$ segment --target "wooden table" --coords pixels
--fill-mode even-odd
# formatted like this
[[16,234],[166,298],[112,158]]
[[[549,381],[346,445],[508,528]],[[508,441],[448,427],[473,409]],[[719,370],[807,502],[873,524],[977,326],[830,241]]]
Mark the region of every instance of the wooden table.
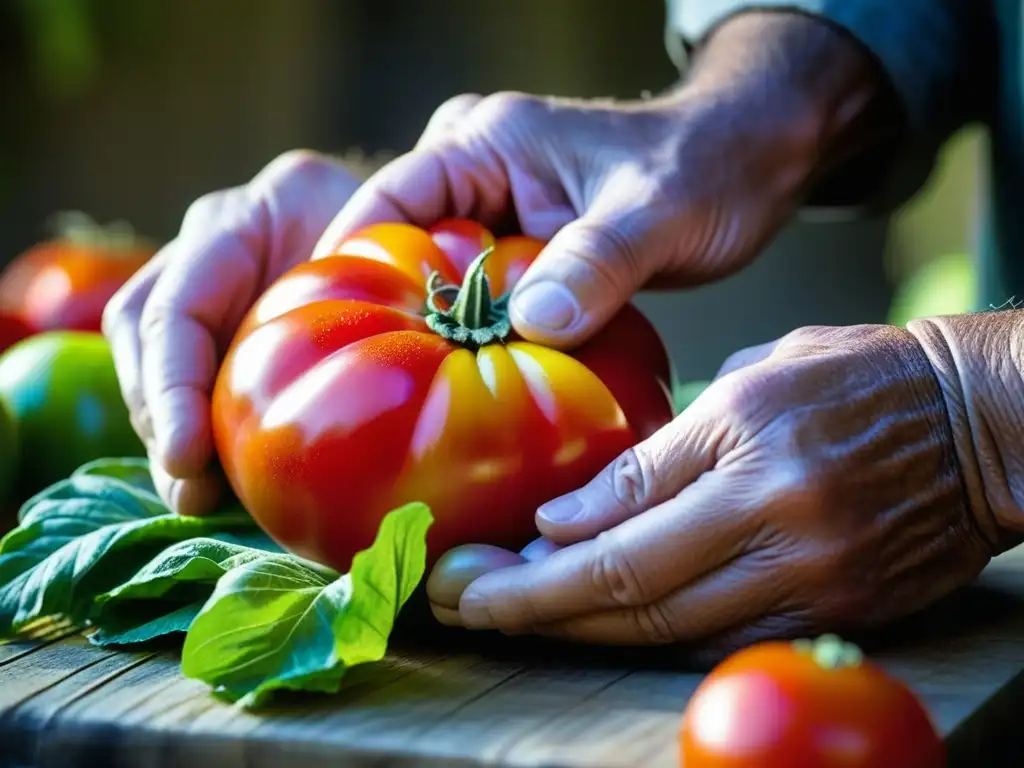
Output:
[[[565,766],[651,768],[676,765],[675,737],[681,711],[700,678],[669,651],[658,654],[572,649],[523,640],[486,641],[486,636],[466,632],[427,634],[415,620],[401,634],[419,650],[397,653],[381,665],[354,670],[340,695],[289,701],[258,717],[217,701],[199,684],[179,677],[174,651],[116,652],[95,648],[79,635],[20,642],[0,647],[0,766],[147,768],[160,766],[276,768],[316,765],[377,766]],[[1024,736],[1020,724],[1024,698],[1024,549],[998,558],[976,584],[930,612],[888,632],[868,651],[920,693],[948,739],[952,766],[1020,765]]]

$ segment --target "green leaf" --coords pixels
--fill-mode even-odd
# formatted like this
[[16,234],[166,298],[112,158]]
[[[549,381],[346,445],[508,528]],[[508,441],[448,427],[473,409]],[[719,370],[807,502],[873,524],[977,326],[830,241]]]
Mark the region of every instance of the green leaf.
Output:
[[105,458],[86,463],[73,472],[71,477],[87,476],[98,476],[118,479],[137,489],[147,491],[152,497],[157,498],[148,460],[144,458],[134,457],[123,458]]
[[140,470],[147,465],[132,460],[105,460],[85,465],[67,479],[54,484],[25,503],[19,514],[20,525],[0,540],[0,636],[9,636],[33,620],[60,615],[78,624],[88,619],[93,598],[125,581],[167,545],[199,536],[220,537],[235,531],[245,537],[257,526],[241,507],[230,508],[203,518],[182,517],[167,511]]
[[432,523],[430,509],[417,502],[392,511],[383,520],[373,545],[354,557],[351,573],[333,579],[320,567],[293,557],[269,555],[242,563],[225,574],[186,634],[181,667],[185,676],[204,681],[222,695],[247,707],[259,706],[273,691],[288,689],[324,692],[337,692],[346,668],[383,659],[396,616],[421,580],[425,567],[427,531]]
[[[90,622],[102,629],[90,639],[101,644],[145,642],[164,634],[187,630],[188,626],[179,627],[179,611],[194,606],[190,620],[211,594],[219,578],[229,571],[246,563],[264,558],[285,556],[217,538],[199,537],[175,543],[163,550],[128,579],[110,590],[95,597],[89,617]],[[328,569],[322,569],[329,579],[336,574]],[[166,616],[176,617],[165,623],[160,622]],[[222,536],[234,538],[231,534],[218,534]],[[309,564],[314,569],[322,567]]]
[[89,635],[90,642],[100,647],[113,646],[126,646],[149,642],[161,637],[186,633],[192,622],[203,606],[203,601],[199,600],[191,603],[186,603],[174,609],[160,601],[154,601],[148,606],[154,615],[150,618],[146,612],[141,618],[136,612],[122,616],[116,621],[112,616],[95,631]]

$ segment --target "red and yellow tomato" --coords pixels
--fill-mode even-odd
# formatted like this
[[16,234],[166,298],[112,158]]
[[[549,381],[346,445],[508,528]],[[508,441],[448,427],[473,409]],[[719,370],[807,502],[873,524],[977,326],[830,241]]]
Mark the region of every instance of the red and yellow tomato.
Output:
[[945,765],[945,747],[922,704],[905,685],[865,659],[856,647],[828,634],[816,641],[768,642],[753,645],[732,655],[711,671],[694,694],[684,712],[680,734],[680,759],[685,768],[910,768],[939,768]]
[[101,227],[83,214],[65,214],[60,223],[60,234],[34,246],[15,258],[0,272],[0,313],[14,329],[20,325],[25,335],[52,330],[64,330],[100,332],[104,307],[113,295],[157,251],[155,246],[137,237],[125,226]]
[[501,297],[506,295],[545,245],[523,235],[497,238],[475,222],[448,219],[427,230],[396,222],[373,225],[342,243],[327,257],[299,265],[278,279],[251,308],[230,346],[216,381],[212,402],[213,428],[219,458],[233,489],[260,525],[286,549],[344,570],[354,553],[370,545],[385,512],[410,501],[427,502],[436,518],[427,538],[430,563],[455,545],[478,542],[517,549],[536,536],[534,512],[541,503],[584,484],[615,456],[672,419],[670,364],[661,339],[639,311],[628,305],[590,341],[567,353],[522,340],[510,331]]

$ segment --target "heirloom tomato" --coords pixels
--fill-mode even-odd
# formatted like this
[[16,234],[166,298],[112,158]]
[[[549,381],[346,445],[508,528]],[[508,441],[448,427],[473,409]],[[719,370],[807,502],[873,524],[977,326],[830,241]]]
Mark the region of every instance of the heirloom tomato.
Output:
[[659,336],[638,310],[628,305],[591,340],[568,354],[516,338],[506,312],[508,292],[545,245],[525,236],[496,237],[473,221],[445,220],[428,230],[401,223],[375,224],[340,244],[329,256],[296,266],[271,285],[245,316],[219,371],[212,398],[213,429],[218,455],[231,487],[259,524],[286,549],[344,571],[355,552],[369,546],[386,511],[413,500],[429,504],[435,520],[428,535],[428,565],[449,548],[471,542],[518,548],[537,536],[533,514],[541,503],[584,484],[617,455],[671,419],[670,364]]
[[155,252],[155,246],[135,236],[127,225],[122,223],[101,227],[84,214],[68,213],[58,218],[58,236],[40,243],[15,258],[0,273],[0,313],[18,319],[32,334],[52,330],[68,330],[100,332],[103,309],[113,295]]
[[774,641],[755,644],[732,655],[711,671],[694,693],[683,715],[680,737],[680,763],[689,768],[938,768],[945,765],[945,746],[921,703],[904,684],[863,658],[858,648],[830,634],[815,641]]

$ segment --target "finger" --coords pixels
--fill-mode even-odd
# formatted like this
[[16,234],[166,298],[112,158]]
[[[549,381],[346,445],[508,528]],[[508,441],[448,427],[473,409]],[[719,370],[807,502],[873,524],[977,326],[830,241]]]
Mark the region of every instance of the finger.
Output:
[[565,226],[555,234],[515,288],[510,301],[510,318],[517,332],[530,341],[561,348],[576,346],[594,334],[633,297],[661,266],[657,257],[659,250],[648,247],[647,240],[652,228],[650,213],[644,208],[624,208],[618,199],[614,207],[599,200],[580,217]]
[[791,599],[795,589],[790,579],[776,577],[762,553],[755,552],[741,557],[652,603],[596,613],[536,627],[533,631],[539,635],[568,640],[609,645],[644,645],[702,641],[748,623],[774,610]]
[[758,345],[754,345],[738,351],[729,356],[722,365],[713,379],[716,381],[733,372],[761,362],[772,355],[779,343],[779,339]]
[[210,461],[213,450],[210,425],[209,400],[219,357],[263,283],[309,256],[313,245],[331,216],[358,187],[359,181],[340,164],[314,152],[296,150],[280,154],[256,175],[248,185],[206,195],[189,208],[174,246],[174,258],[168,261],[145,300],[139,320],[142,399],[152,424],[152,454],[165,471],[176,478],[199,478]]
[[466,127],[450,128],[450,135],[438,138],[436,132],[418,148],[390,162],[365,182],[328,226],[314,249],[313,259],[328,256],[345,240],[369,225],[385,222],[403,222],[426,228],[445,217],[468,217],[491,227],[504,218],[508,204],[510,189],[506,171],[484,138],[477,136],[468,115],[464,119]]
[[144,400],[152,421],[154,459],[177,479],[201,475],[213,455],[209,408],[209,399],[218,364],[218,343],[225,330],[233,329],[257,288],[258,264],[264,262],[263,244],[252,241],[242,233],[262,232],[263,226],[254,220],[264,210],[238,198],[247,195],[243,188],[210,199],[214,201],[187,216],[175,245],[178,256],[167,264],[144,306],[139,324],[142,353],[141,375]]
[[556,543],[567,544],[590,539],[673,497],[702,474],[714,466],[720,434],[718,420],[706,418],[700,408],[685,411],[646,440],[624,452],[582,488],[546,503],[538,509],[536,517],[537,527],[544,537]]
[[534,561],[544,559],[560,549],[562,547],[547,539],[542,537],[534,540],[520,551],[520,555],[528,561]]
[[481,100],[483,96],[473,93],[457,95],[444,103],[434,112],[416,145],[418,149],[450,136]]
[[225,481],[219,473],[209,470],[198,476],[185,479],[173,477],[165,471],[157,457],[151,457],[150,468],[156,490],[161,499],[173,511],[182,516],[200,516],[216,510],[226,488]]
[[460,602],[460,613],[465,626],[517,631],[589,614],[652,603],[745,553],[756,528],[749,513],[755,506],[748,497],[753,489],[738,473],[708,472],[668,502],[651,509],[590,540],[568,546],[541,560],[503,569],[500,574],[486,574],[469,585]]
[[524,562],[523,555],[489,545],[465,545],[446,552],[433,567],[426,581],[427,596],[432,612],[440,623],[455,626],[459,624],[458,607],[461,596],[468,584],[483,574],[495,570]]
[[140,439],[147,444],[153,440],[151,420],[145,406],[141,372],[142,356],[139,325],[143,308],[156,282],[168,263],[173,257],[174,241],[166,245],[133,275],[114,295],[106,305],[102,318],[102,331],[109,342],[121,393],[129,412],[131,422]]
[[451,140],[446,140],[411,152],[392,161],[367,180],[328,226],[314,249],[313,259],[322,258],[331,254],[343,241],[369,225],[385,222],[400,222],[427,227],[448,216],[473,218],[488,226],[501,219],[508,196],[508,181],[492,157]]

